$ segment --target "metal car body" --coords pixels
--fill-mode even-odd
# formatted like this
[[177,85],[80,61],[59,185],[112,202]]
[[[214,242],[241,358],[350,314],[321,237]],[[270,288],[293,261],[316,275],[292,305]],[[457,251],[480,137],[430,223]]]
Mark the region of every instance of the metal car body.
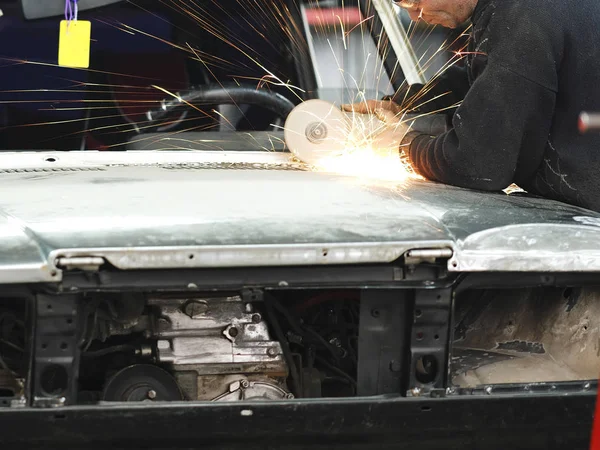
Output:
[[[390,264],[405,256],[418,259],[420,253],[447,261],[445,269],[452,274],[476,272],[593,272],[600,269],[600,214],[545,199],[518,194],[492,193],[488,194],[420,180],[399,183],[314,172],[285,153],[251,152],[131,152],[123,153],[81,153],[24,152],[0,154],[0,170],[8,187],[2,200],[3,259],[0,268],[0,280],[6,283],[62,282],[63,267],[98,266],[107,263],[121,270],[373,264]],[[96,257],[96,263],[76,262]]]
[[[587,446],[600,362],[598,315],[600,304],[597,274],[600,269],[600,213],[521,193],[484,193],[417,179],[390,181],[314,170],[291,157],[280,131],[218,132],[187,137],[157,134],[140,146],[133,140],[126,151],[5,151],[0,153],[0,440],[11,448],[53,444],[62,447],[123,446],[127,447],[302,448],[367,447],[406,448],[542,448],[553,445],[577,448]],[[374,1],[374,35],[382,23],[396,53],[407,44],[384,3]],[[410,53],[399,62],[407,75],[419,76]],[[220,150],[201,149],[218,139]]]

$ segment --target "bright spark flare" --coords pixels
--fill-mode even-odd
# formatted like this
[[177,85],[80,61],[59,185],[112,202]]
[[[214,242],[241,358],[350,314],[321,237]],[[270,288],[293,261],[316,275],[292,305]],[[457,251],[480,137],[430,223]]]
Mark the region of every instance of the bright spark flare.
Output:
[[360,180],[374,180],[391,181],[403,183],[411,179],[423,179],[420,175],[416,174],[406,157],[401,155],[398,148],[387,149],[375,148],[368,145],[364,145],[359,147],[348,147],[341,154],[323,158],[315,167],[315,170],[323,172],[355,177]]

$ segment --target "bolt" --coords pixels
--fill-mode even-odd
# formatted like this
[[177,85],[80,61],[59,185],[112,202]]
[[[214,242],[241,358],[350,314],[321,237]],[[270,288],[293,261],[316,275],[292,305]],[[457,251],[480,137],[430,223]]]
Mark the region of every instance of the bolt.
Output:
[[287,393],[289,394],[286,394],[285,398],[288,399],[294,399],[294,395],[291,393]]
[[493,390],[491,386],[487,386],[485,389],[485,393],[489,395],[493,393],[492,392]]
[[242,388],[246,389],[247,388],[250,386],[249,382],[246,380],[241,380],[240,384]]
[[400,372],[402,367],[400,361],[393,360],[391,361],[390,362],[390,370],[393,372]]
[[158,326],[159,330],[164,330],[169,329],[171,325],[169,321],[166,318],[162,317],[158,319]]
[[192,319],[205,314],[208,310],[208,306],[205,302],[193,300],[185,304],[183,312]]
[[157,394],[155,390],[149,390],[147,393],[147,397],[152,400],[154,400],[156,398]]
[[260,323],[262,319],[261,315],[259,314],[253,314],[252,319],[253,322],[256,323]]
[[413,396],[417,397],[420,396],[421,392],[421,388],[417,387],[415,387],[411,389],[410,392],[412,395]]
[[277,348],[273,347],[271,347],[267,349],[267,355],[273,357],[277,356],[278,355],[278,351]]
[[232,326],[229,330],[229,335],[233,338],[235,338],[238,334],[239,332],[237,328],[233,327]]
[[162,350],[166,350],[170,349],[170,345],[169,341],[165,340],[159,340],[157,343],[157,345],[158,349]]
[[254,310],[254,308],[252,304],[250,303],[246,303],[245,308],[247,313],[252,313]]
[[588,382],[584,384],[584,388],[585,390],[589,390],[591,387],[591,383]]
[[341,348],[341,340],[340,342],[339,338],[335,337],[335,338],[330,339],[329,343],[334,346],[339,348],[340,346]]
[[377,309],[372,309],[371,312],[372,317],[377,318],[380,316],[380,311]]

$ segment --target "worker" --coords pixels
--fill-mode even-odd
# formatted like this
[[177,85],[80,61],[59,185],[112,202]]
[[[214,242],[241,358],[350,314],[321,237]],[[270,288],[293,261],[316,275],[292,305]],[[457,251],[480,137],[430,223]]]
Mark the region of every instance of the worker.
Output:
[[[374,100],[342,107],[359,113],[378,112],[389,123],[405,133],[401,147],[418,173],[428,179],[461,187],[489,191],[499,191],[514,183],[529,193],[600,211],[600,134],[581,135],[578,131],[578,116],[583,111],[600,111],[600,29],[597,22],[600,12],[600,0],[580,0],[573,2],[557,0],[405,0],[397,3],[407,10],[412,20],[420,20],[454,29],[470,21],[472,26],[464,67],[454,66],[432,83],[426,95],[420,94],[421,85],[405,86],[390,99]],[[452,113],[450,130],[436,137],[408,129],[401,121],[405,112],[427,113],[462,100]]]

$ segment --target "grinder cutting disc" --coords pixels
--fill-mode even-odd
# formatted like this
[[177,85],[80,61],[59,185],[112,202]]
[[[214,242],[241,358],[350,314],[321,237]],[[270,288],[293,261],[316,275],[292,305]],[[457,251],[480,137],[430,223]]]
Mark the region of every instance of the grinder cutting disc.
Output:
[[288,147],[295,156],[307,164],[316,165],[324,158],[340,154],[346,146],[346,141],[350,132],[351,124],[346,115],[337,107],[329,102],[315,99],[306,101],[294,108],[285,122],[284,137]]

